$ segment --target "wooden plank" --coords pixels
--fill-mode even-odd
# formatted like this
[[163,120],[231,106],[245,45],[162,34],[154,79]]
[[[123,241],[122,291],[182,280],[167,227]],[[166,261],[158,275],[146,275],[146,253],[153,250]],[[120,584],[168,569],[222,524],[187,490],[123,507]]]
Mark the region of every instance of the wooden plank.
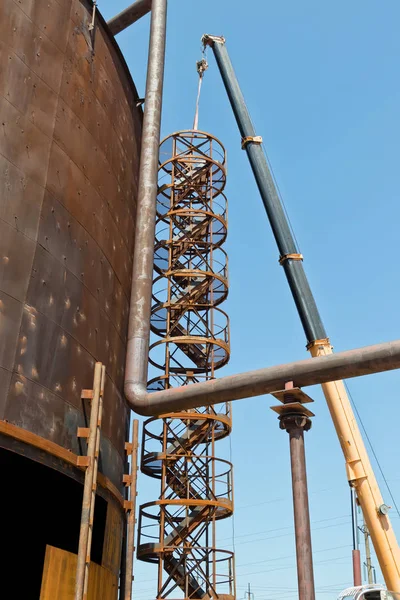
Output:
[[121,557],[123,523],[121,513],[117,505],[112,502],[108,502],[105,532],[103,547],[103,554],[102,565],[112,572],[116,575],[119,573]]
[[[77,562],[77,555],[65,551],[51,546],[47,546],[46,551],[40,600],[74,600],[75,590],[75,582]],[[89,572],[89,577],[88,600],[116,600],[118,593],[118,577],[102,566],[91,562]]]
[[78,427],[77,433],[77,437],[84,438],[88,438],[90,433],[90,428],[84,427]]

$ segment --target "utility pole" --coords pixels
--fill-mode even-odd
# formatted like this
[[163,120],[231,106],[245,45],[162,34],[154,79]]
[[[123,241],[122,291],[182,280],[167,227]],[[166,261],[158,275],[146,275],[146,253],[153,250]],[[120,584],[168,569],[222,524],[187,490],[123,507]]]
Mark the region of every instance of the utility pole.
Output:
[[248,585],[248,589],[246,593],[245,592],[246,600],[252,600],[252,597],[254,600],[254,595],[251,591],[251,587],[249,582]]
[[354,586],[362,586],[361,567],[361,559],[359,547],[358,527],[357,510],[357,501],[355,489],[350,486],[351,502],[352,528],[353,538],[352,560],[353,566],[353,580]]
[[367,572],[368,583],[373,585],[374,581],[374,572],[375,570],[372,564],[370,545],[369,538],[370,535],[367,527],[364,521],[362,530],[364,534],[365,544],[366,560],[365,564]]

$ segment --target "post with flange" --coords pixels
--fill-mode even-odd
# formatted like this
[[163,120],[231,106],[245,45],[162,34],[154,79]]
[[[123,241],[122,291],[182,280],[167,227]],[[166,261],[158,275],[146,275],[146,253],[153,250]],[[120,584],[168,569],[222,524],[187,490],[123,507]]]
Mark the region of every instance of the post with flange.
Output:
[[303,405],[314,401],[300,389],[293,386],[293,382],[287,382],[284,390],[272,394],[283,404],[270,408],[279,414],[280,428],[285,430],[289,433],[294,517],[299,600],[315,600],[315,590],[313,566],[311,534],[306,467],[304,439],[304,431],[311,430],[311,418],[315,415]]

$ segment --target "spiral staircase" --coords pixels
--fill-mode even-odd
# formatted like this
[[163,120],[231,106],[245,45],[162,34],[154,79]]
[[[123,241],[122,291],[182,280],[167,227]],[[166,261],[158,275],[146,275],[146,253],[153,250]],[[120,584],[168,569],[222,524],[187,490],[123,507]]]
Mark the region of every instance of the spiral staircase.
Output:
[[[227,236],[227,218],[226,199],[223,193],[225,182],[225,152],[220,142],[208,134],[196,131],[185,131],[171,135],[160,145],[159,190],[158,197],[151,329],[150,362],[154,375],[148,385],[149,392],[213,379],[217,370],[229,361],[229,317],[218,307],[228,295],[227,258],[222,246]],[[141,470],[151,477],[160,480],[160,494],[158,500],[141,505],[139,515],[138,559],[158,565],[157,599],[208,599],[235,600],[234,556],[231,552],[218,549],[216,543],[217,521],[229,517],[233,510],[233,484],[231,463],[216,456],[216,443],[231,433],[231,416],[229,404],[167,414],[144,422]]]

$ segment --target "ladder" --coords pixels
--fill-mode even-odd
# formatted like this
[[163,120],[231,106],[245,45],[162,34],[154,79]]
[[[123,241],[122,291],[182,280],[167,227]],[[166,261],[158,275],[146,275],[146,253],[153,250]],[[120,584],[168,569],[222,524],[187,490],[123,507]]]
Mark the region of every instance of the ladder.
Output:
[[79,427],[77,434],[79,438],[87,438],[87,455],[78,457],[78,465],[85,468],[85,474],[80,531],[78,553],[75,590],[75,600],[87,600],[89,574],[95,502],[97,485],[97,478],[99,458],[101,425],[102,418],[105,375],[105,366],[100,362],[96,362],[94,372],[93,389],[83,389],[81,395],[82,399],[88,399],[91,403],[89,427],[85,428]]

